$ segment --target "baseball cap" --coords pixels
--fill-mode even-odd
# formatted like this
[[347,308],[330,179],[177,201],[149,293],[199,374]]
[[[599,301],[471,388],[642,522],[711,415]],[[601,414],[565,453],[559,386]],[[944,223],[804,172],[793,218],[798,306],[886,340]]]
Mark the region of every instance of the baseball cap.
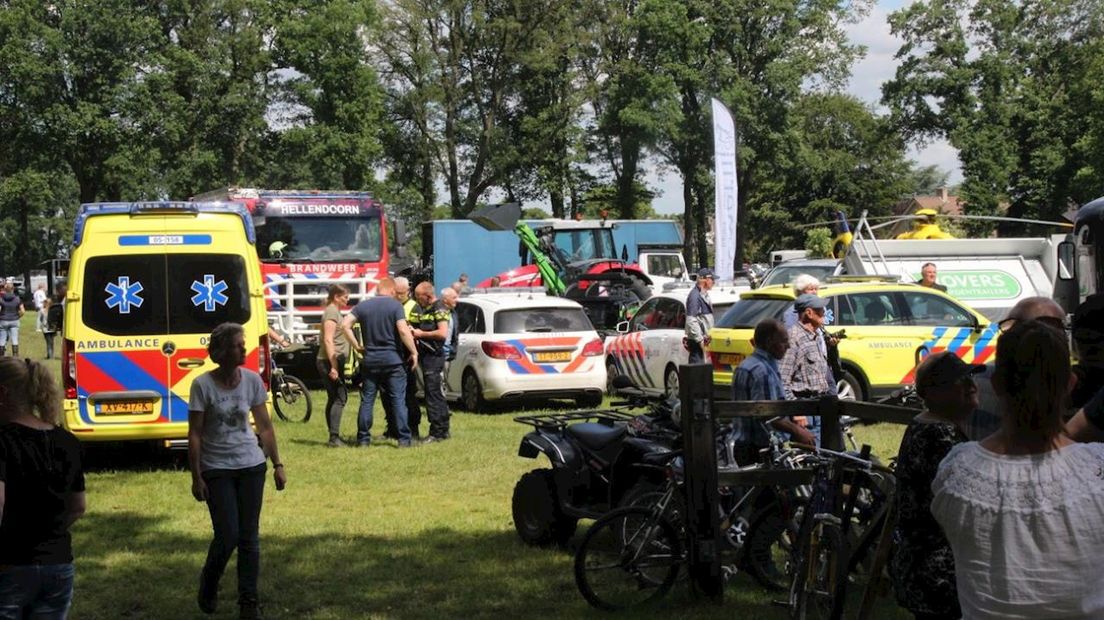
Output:
[[969,364],[953,353],[948,351],[941,351],[925,358],[916,369],[916,389],[921,393],[928,388],[950,385],[956,383],[965,377],[984,372],[986,368],[982,365]]
[[797,297],[794,302],[794,307],[796,312],[800,313],[809,308],[818,309],[826,308],[828,304],[828,300],[813,294],[806,293]]
[[698,278],[715,278],[714,270],[708,267],[704,267],[699,270],[697,274]]

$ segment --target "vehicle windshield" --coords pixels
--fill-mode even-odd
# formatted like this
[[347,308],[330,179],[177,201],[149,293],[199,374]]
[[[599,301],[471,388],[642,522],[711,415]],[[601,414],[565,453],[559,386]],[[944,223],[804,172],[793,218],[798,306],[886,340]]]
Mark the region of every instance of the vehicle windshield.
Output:
[[270,215],[265,218],[265,224],[257,228],[257,250],[262,261],[343,261],[372,262],[380,260],[381,253],[380,220],[378,216],[334,217],[283,217]]
[[563,229],[554,231],[554,242],[565,258],[569,262],[606,258],[614,259],[618,258],[615,248],[611,229],[607,228],[599,229]]
[[762,319],[773,318],[781,320],[787,307],[793,304],[792,300],[780,299],[743,299],[733,304],[717,323],[715,327],[732,329],[747,328],[754,328]]
[[530,332],[534,333],[580,331],[589,331],[594,329],[590,321],[582,308],[571,308],[558,307],[554,308],[528,308],[513,310],[508,310],[497,312],[494,317],[494,333],[521,333]]
[[822,281],[833,274],[835,270],[835,265],[779,265],[772,269],[766,276],[761,286],[777,285],[782,284],[790,284],[798,275],[805,274],[813,276]]

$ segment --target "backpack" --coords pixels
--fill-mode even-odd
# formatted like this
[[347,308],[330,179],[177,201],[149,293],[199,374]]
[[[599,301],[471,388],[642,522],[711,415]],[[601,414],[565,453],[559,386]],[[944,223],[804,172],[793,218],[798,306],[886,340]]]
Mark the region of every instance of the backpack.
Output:
[[46,329],[50,332],[58,332],[62,331],[62,327],[64,316],[64,307],[63,303],[56,301],[50,305],[47,311],[46,322]]

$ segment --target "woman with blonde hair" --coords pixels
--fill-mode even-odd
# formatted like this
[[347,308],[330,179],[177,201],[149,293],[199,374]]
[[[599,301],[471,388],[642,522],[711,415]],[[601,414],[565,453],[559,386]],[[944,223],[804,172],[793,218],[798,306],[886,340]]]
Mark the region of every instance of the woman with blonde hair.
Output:
[[340,326],[343,319],[342,310],[349,302],[349,290],[340,284],[333,284],[329,287],[327,301],[320,326],[320,343],[316,361],[316,367],[325,387],[327,394],[325,412],[329,435],[328,447],[339,447],[345,445],[340,436],[340,426],[343,410],[348,398],[343,372],[349,349]]
[[[218,584],[231,555],[237,549],[238,597],[241,619],[259,619],[258,580],[260,559],[259,526],[267,457],[272,461],[276,490],[283,490],[287,480],[283,465],[280,461],[274,430],[266,405],[267,395],[262,379],[256,372],[241,367],[247,359],[243,326],[233,323],[222,323],[213,330],[208,345],[209,356],[219,367],[198,377],[192,384],[189,403],[189,461],[192,473],[192,492],[195,499],[207,503],[213,527],[213,537],[200,578],[197,604],[204,613],[215,613],[217,606]],[[250,424],[250,413],[257,428],[256,436]]]
[[1104,444],[1075,444],[1064,432],[1063,420],[1073,383],[1066,334],[1043,321],[1019,321],[999,338],[992,384],[1002,406],[1001,429],[980,442],[961,443],[952,448],[941,464],[932,486],[932,512],[944,531],[953,552],[959,602],[963,618],[1104,618],[1104,448]]
[[74,568],[69,528],[85,511],[85,484],[78,440],[67,431],[57,426],[60,413],[60,393],[54,378],[45,366],[31,359],[0,358],[0,618],[26,618],[63,619],[67,617],[73,594]]

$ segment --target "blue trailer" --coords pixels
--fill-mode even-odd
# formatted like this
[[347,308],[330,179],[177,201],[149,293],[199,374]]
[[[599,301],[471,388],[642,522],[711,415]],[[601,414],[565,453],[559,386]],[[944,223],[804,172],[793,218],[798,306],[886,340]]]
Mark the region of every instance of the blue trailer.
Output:
[[[488,231],[470,220],[438,220],[422,223],[422,263],[427,268],[432,268],[434,286],[438,290],[456,281],[461,273],[467,273],[473,284],[527,263],[526,252],[512,231]],[[592,220],[584,221],[562,220],[526,220],[530,227],[553,226],[558,230],[582,230],[600,228],[612,228],[616,256],[635,262],[639,254],[641,244],[654,246],[658,245],[681,246],[683,242],[682,230],[675,220]]]

